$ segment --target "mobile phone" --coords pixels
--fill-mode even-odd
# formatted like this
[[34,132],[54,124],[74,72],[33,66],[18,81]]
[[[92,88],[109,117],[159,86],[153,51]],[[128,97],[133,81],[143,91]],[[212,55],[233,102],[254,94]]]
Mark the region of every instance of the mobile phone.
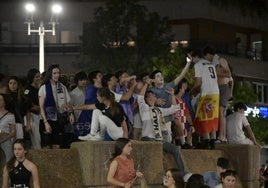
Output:
[[186,60],[187,63],[191,62],[191,60],[187,55]]

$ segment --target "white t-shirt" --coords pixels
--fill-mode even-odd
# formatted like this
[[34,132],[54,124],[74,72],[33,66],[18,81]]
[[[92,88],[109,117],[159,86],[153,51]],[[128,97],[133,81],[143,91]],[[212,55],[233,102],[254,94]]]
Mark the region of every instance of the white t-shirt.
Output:
[[[59,93],[57,93],[57,87],[58,89],[57,85],[52,84],[52,89],[53,95],[57,108],[61,114],[63,112],[65,111],[61,108],[60,108],[63,104],[70,103],[71,99],[66,87],[61,83],[58,84],[61,84],[61,86],[63,90],[63,92]],[[39,90],[38,94],[39,98],[40,96],[44,98],[45,100],[46,96],[46,86],[44,85],[42,85]]]
[[243,114],[239,112],[234,112],[234,113],[228,116],[227,115],[226,123],[227,137],[228,141],[232,142],[236,142],[238,143],[246,139],[246,137],[243,130],[243,127],[249,126],[249,123],[247,119],[244,114]]
[[199,62],[194,65],[195,73],[195,77],[202,78],[201,91],[201,95],[212,94],[219,94],[219,90],[217,80],[217,76],[215,66],[208,61],[203,59],[202,58]]

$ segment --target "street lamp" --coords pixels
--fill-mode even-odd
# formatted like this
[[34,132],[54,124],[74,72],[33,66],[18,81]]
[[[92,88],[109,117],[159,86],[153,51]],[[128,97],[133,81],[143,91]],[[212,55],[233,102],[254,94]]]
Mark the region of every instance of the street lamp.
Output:
[[28,35],[31,35],[31,33],[38,33],[39,35],[39,70],[41,73],[44,72],[44,36],[46,32],[48,32],[52,33],[53,37],[55,34],[55,25],[59,23],[57,21],[58,15],[62,12],[62,8],[60,4],[53,4],[51,7],[52,13],[51,18],[49,24],[53,26],[52,27],[50,30],[46,30],[44,27],[44,25],[43,21],[40,21],[39,28],[38,30],[32,29],[31,30],[31,25],[34,24],[33,18],[33,14],[35,11],[35,5],[32,3],[28,3],[25,5],[25,9],[27,13],[26,19],[26,23],[28,27]]

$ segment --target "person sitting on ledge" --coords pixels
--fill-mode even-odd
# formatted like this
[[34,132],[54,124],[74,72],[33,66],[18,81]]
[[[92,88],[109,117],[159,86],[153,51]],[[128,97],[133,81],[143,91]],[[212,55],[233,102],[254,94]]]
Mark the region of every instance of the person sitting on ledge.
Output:
[[[244,103],[240,102],[234,104],[234,110],[235,112],[228,116],[227,117],[227,124],[226,122],[227,128],[227,139],[230,145],[231,144],[242,144],[255,145],[259,146],[259,144],[257,142],[253,132],[247,119],[244,113],[247,109],[246,105]],[[250,138],[250,139],[246,137],[244,132],[243,129],[244,128],[245,128]]]
[[116,140],[121,137],[128,137],[128,131],[126,122],[126,118],[123,110],[119,103],[116,102],[114,95],[107,87],[103,87],[98,90],[97,94],[97,98],[100,103],[77,106],[73,107],[73,110],[93,110],[92,120],[90,133],[85,136],[79,136],[78,139],[85,141],[91,141],[89,140],[99,141],[104,140],[105,132],[106,130],[110,137],[114,140]]

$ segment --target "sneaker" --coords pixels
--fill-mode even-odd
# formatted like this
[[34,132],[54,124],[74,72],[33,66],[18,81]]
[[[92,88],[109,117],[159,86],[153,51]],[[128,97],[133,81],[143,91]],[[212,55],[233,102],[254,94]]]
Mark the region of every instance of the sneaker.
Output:
[[193,149],[193,146],[192,146],[187,143],[186,143],[180,147],[182,148],[180,149]]
[[226,138],[220,139],[221,138],[217,138],[215,141],[215,144],[227,144],[228,143]]
[[78,139],[84,141],[100,141],[104,139],[98,134],[94,135],[90,133],[85,136],[79,136]]
[[94,136],[95,135],[93,135],[89,133],[90,134],[88,134],[84,136],[79,136],[78,139],[83,141],[87,141],[91,139],[90,138]]
[[89,139],[89,140],[94,141],[101,141],[105,139],[98,134],[95,135],[92,135]]

